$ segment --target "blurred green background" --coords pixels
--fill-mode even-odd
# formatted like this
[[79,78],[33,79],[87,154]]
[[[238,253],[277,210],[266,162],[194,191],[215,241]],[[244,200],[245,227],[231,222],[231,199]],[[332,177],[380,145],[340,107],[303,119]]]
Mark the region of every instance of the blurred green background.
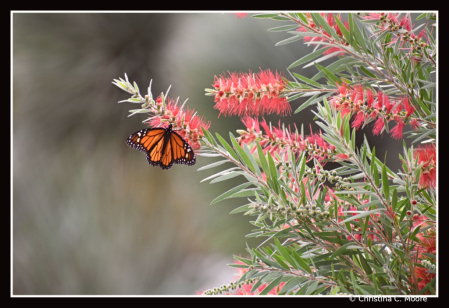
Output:
[[[125,141],[130,134],[144,127],[142,114],[127,118],[127,114],[136,105],[116,103],[130,96],[110,83],[115,78],[124,77],[124,72],[144,90],[153,78],[153,95],[158,95],[172,85],[169,97],[189,98],[187,105],[212,122],[210,131],[225,136],[244,127],[239,118],[219,117],[212,98],[205,96],[204,88],[211,87],[215,76],[227,71],[258,72],[259,68],[277,70],[288,76],[286,67],[312,50],[300,42],[276,47],[275,43],[291,36],[286,33],[272,33],[265,30],[284,24],[274,20],[236,19],[235,14],[207,13],[13,13],[13,294],[89,295],[107,294],[191,294],[232,281],[237,271],[225,265],[233,262],[232,254],[246,256],[245,245],[256,246],[264,239],[249,239],[244,237],[253,227],[247,222],[254,219],[240,214],[228,215],[231,210],[245,203],[246,199],[229,199],[211,207],[210,202],[218,195],[242,182],[240,178],[214,184],[199,183],[203,178],[231,166],[226,164],[214,169],[197,172],[198,168],[219,159],[198,157],[196,166],[176,165],[168,171],[151,167],[143,154],[126,146]],[[400,168],[397,152],[403,145],[385,135],[372,140],[380,159],[388,149],[388,160],[393,170]],[[285,123],[305,124],[306,134],[313,117],[309,108],[300,113],[281,119]],[[314,67],[303,69],[298,67],[294,71],[311,78],[316,72]],[[369,128],[357,134],[359,142],[365,133],[372,138]],[[299,99],[291,103],[294,111],[305,99]],[[268,120],[278,123],[278,116],[267,116]]]

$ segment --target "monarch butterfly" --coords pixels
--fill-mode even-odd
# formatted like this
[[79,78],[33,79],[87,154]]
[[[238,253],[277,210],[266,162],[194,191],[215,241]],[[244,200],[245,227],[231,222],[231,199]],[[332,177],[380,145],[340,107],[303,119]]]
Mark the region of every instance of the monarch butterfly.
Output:
[[147,162],[154,167],[159,165],[163,170],[167,170],[171,168],[173,164],[184,164],[190,166],[196,164],[196,157],[190,145],[178,134],[172,130],[172,126],[171,124],[166,128],[143,129],[129,136],[129,137],[126,141],[127,145],[140,151],[147,154]]

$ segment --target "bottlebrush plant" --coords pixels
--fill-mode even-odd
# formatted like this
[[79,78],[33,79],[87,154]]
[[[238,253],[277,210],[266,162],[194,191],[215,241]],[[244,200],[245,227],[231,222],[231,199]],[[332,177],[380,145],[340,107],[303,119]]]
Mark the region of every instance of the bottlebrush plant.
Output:
[[[114,84],[133,95],[127,102],[143,103],[141,109],[131,110],[132,114],[149,113],[153,116],[144,121],[152,127],[170,124],[192,145],[198,156],[219,156],[223,158],[198,170],[213,168],[230,161],[235,166],[204,179],[218,182],[242,175],[247,181],[213,199],[212,204],[230,198],[245,197],[250,202],[230,212],[253,216],[254,231],[246,236],[263,239],[257,248],[248,247],[246,257],[235,256],[236,264],[230,264],[241,272],[237,281],[205,291],[205,295],[231,294],[324,295],[348,294],[361,295],[403,295],[436,294],[436,187],[436,82],[436,13],[424,13],[415,18],[428,20],[415,28],[409,13],[364,13],[350,14],[314,13],[282,13],[277,14],[259,14],[252,17],[277,20],[286,23],[268,31],[288,31],[292,36],[276,45],[288,44],[302,39],[313,51],[291,64],[286,73],[270,71],[229,73],[216,76],[206,94],[213,96],[216,109],[224,116],[240,116],[246,129],[237,131],[238,136],[230,135],[230,141],[209,131],[210,124],[162,94],[154,101],[149,87],[147,96],[142,97],[136,84],[123,79],[115,80]],[[393,171],[376,156],[376,149],[370,147],[366,138],[360,147],[356,146],[356,131],[366,126],[371,127],[373,135],[389,134],[399,141],[403,139],[402,170]],[[303,128],[273,125],[258,117],[268,114],[287,116],[292,113],[292,101],[300,97],[311,97],[294,112],[299,112],[312,105],[316,105],[315,122],[322,130],[305,135]],[[318,72],[310,79],[292,71],[305,64],[316,67]],[[337,162],[340,167],[328,169],[326,162]],[[326,67],[318,64],[327,59],[336,59]],[[407,146],[403,137],[411,138],[411,145]],[[412,129],[404,132],[406,125]]]

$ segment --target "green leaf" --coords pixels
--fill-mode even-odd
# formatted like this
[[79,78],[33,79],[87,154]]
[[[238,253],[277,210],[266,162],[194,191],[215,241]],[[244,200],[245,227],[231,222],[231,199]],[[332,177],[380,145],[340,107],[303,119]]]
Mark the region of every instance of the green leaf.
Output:
[[263,282],[263,279],[267,277],[270,273],[271,272],[267,272],[262,276],[258,279],[258,280],[253,286],[250,292],[250,293],[254,293],[259,287]]
[[259,167],[249,149],[246,143],[244,143],[243,146],[243,148],[249,159],[253,168],[252,168],[259,177],[262,178],[262,174]]
[[351,144],[351,148],[354,152],[355,151],[356,143],[356,137],[355,132],[356,134],[356,129],[353,129],[352,131]]
[[312,274],[312,271],[308,265],[300,255],[294,250],[292,251],[292,255],[295,260],[300,267],[304,270],[311,274]]
[[285,269],[285,270],[290,271],[290,268],[278,255],[274,254],[271,256],[277,261],[279,265]]
[[268,151],[267,153],[268,161],[270,173],[270,177],[276,190],[277,191],[278,191],[278,187],[277,172],[274,161],[270,153]]
[[334,259],[346,251],[348,246],[353,245],[355,244],[352,242],[350,242],[345,244],[339,248],[334,252],[333,253],[329,258],[332,259]]
[[288,44],[294,42],[303,38],[301,35],[295,35],[297,36],[293,36],[287,39],[281,41],[275,44],[275,46],[278,46]]
[[323,88],[323,86],[317,82],[310,79],[304,76],[300,75],[296,73],[293,73],[294,76],[303,81],[311,85],[319,88]]
[[340,79],[331,72],[326,68],[325,67],[318,64],[314,64],[319,68],[317,69],[323,70],[326,75],[328,80],[334,83],[334,84],[339,83],[341,83]]
[[217,138],[223,146],[228,152],[235,160],[239,161],[239,159],[237,155],[229,144],[217,133],[216,134]]
[[350,40],[349,33],[347,29],[344,25],[338,18],[334,18],[334,19],[336,22],[345,39],[349,42]]
[[260,162],[262,166],[262,168],[264,172],[268,179],[270,178],[269,168],[268,165],[267,161],[265,157],[265,155],[261,146],[259,142],[256,142],[257,144],[258,157]]
[[[340,39],[337,34],[334,30],[327,22],[319,13],[311,13],[312,17],[316,17],[315,18],[327,33],[337,40],[341,40]],[[336,19],[338,18],[334,18],[334,20]]]
[[278,17],[278,14],[256,14],[251,16],[254,18],[269,18]]
[[298,113],[309,106],[316,103],[321,100],[326,98],[333,94],[332,92],[321,96],[318,96],[322,93],[319,93],[315,95],[309,99],[304,103],[294,112],[295,114]]
[[214,199],[211,203],[211,205],[219,202],[230,197],[234,194],[246,188],[252,184],[253,183],[244,183],[240,185],[231,189]]
[[236,177],[243,174],[241,173],[243,172],[234,171],[230,171],[232,172],[219,176],[214,179],[209,183],[211,184],[223,181]]
[[377,76],[372,73],[364,67],[362,66],[360,66],[360,68],[364,73],[370,77],[375,78],[377,78]]
[[251,204],[248,204],[241,206],[237,208],[230,212],[230,214],[233,214],[249,210],[253,207],[252,206]]
[[276,262],[269,259],[265,257],[259,252],[255,249],[253,249],[253,251],[262,262],[269,266],[273,267],[283,270],[285,269],[282,267],[277,263]]
[[285,31],[298,28],[298,25],[294,24],[295,25],[286,25],[278,27],[271,28],[266,31],[273,32]]
[[308,21],[306,17],[303,13],[297,13],[297,14],[302,21],[307,24],[308,24]]
[[398,199],[397,195],[397,191],[398,190],[394,189],[392,195],[392,206],[393,212],[396,208],[397,204],[397,199]]
[[360,260],[360,262],[364,270],[367,275],[371,275],[373,273],[370,266],[369,265],[364,257],[361,254],[359,255],[358,256]]
[[279,252],[289,264],[298,270],[299,268],[296,264],[295,262],[290,255],[287,249],[284,247],[282,245],[277,238],[274,238],[274,241],[277,247],[277,249]]
[[289,292],[298,287],[300,283],[304,282],[307,278],[303,277],[294,277],[288,281],[284,286],[280,292],[277,294],[282,295],[283,295]]
[[305,295],[309,295],[313,293],[317,288],[319,282],[317,281],[315,281],[311,283],[307,289],[306,293],[305,294]]
[[354,291],[355,294],[358,294],[357,288],[357,284],[355,278],[355,277],[352,271],[350,271],[350,276]]
[[240,157],[242,161],[243,162],[244,162],[246,166],[250,167],[253,172],[255,172],[255,169],[251,162],[251,161],[248,156],[243,149],[235,139],[233,135],[231,134],[230,133],[230,138],[234,148]]
[[271,290],[277,286],[278,286],[281,281],[283,277],[283,275],[281,275],[274,280],[265,288],[264,289],[259,295],[264,295],[268,294]]
[[230,161],[226,159],[227,160],[224,160],[218,161],[202,167],[197,170],[198,171],[209,169],[220,165]]
[[389,202],[389,185],[388,176],[387,176],[385,164],[384,164],[382,168],[382,186],[383,190],[387,203]]
[[353,24],[353,28],[354,34],[358,44],[362,47],[365,53],[368,53],[368,51],[367,47],[365,43],[365,39],[364,39],[358,26],[356,22],[354,20]]
[[327,47],[325,48],[319,49],[316,51],[312,53],[307,55],[291,64],[288,68],[289,69],[298,66],[311,60],[319,56],[329,49],[331,47]]
[[351,221],[355,219],[358,219],[366,216],[379,211],[384,210],[385,209],[379,208],[381,209],[376,209],[364,212],[350,217],[341,222],[341,224],[344,223]]

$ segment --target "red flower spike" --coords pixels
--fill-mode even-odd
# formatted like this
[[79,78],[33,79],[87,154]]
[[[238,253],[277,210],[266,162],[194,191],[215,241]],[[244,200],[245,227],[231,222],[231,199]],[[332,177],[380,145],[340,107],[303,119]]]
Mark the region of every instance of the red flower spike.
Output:
[[229,73],[229,76],[222,75],[219,77],[215,77],[214,88],[215,86],[215,100],[216,104],[214,108],[220,110],[220,114],[228,115],[251,116],[257,116],[269,113],[276,113],[280,115],[290,114],[291,108],[286,98],[281,96],[286,84],[285,80],[277,72],[273,73],[270,70],[262,71],[257,74],[247,73]]
[[378,99],[377,108],[380,109],[383,107],[383,94],[382,92],[378,92]]
[[415,160],[418,156],[418,164],[422,165],[421,173],[419,183],[420,188],[436,187],[436,149],[435,144],[431,145],[426,145],[422,147],[419,147],[414,150],[414,156]]
[[350,157],[346,154],[338,154],[334,156],[338,158],[335,160],[348,160],[349,158]]
[[383,129],[385,124],[384,123],[384,119],[382,118],[378,118],[375,123],[373,129],[373,134],[375,135],[379,135],[382,130]]
[[389,99],[390,98],[386,95],[384,95],[383,98],[383,102],[386,108],[386,113],[388,114],[390,113],[393,106],[393,104],[390,104]]
[[407,15],[403,18],[402,19],[400,23],[400,27],[401,26],[407,30],[407,31],[411,31],[411,29],[410,16],[407,17]]
[[410,104],[407,97],[404,97],[403,101],[402,99],[402,104],[403,104],[406,111],[406,118],[413,114],[416,109],[416,108],[411,105]]
[[421,126],[416,119],[412,119],[410,122],[410,124],[411,128],[415,131],[417,131],[420,126]]
[[367,102],[367,107],[370,108],[372,107],[374,100],[373,94],[371,90],[372,89],[368,89],[367,94],[366,92]]
[[249,13],[234,13],[236,16],[236,18],[246,18],[248,14]]
[[396,107],[393,112],[395,114],[397,114],[401,112],[403,108],[402,103],[398,103],[396,106]]
[[[182,128],[176,132],[190,144],[193,150],[197,150],[200,149],[200,139],[203,135],[202,128],[206,130],[210,128],[211,122],[206,122],[204,118],[194,115],[194,110],[182,109],[177,105],[177,101],[173,100],[168,97],[165,98],[166,103],[166,107],[162,114],[152,118],[147,124],[151,127],[168,127],[169,124],[176,124],[175,128],[177,129]],[[162,99],[160,95],[156,100],[157,104],[162,106]],[[184,117],[184,124],[182,121]],[[183,127],[183,123],[186,127]]]
[[360,128],[364,121],[365,116],[363,111],[359,111],[361,112],[358,112],[353,121],[351,126],[357,130]]
[[391,133],[392,138],[396,139],[398,140],[402,138],[403,132],[403,131],[405,124],[403,121],[399,121],[399,123],[390,131]]
[[346,96],[348,92],[347,91],[348,87],[346,83],[343,82],[341,86],[340,87],[338,83],[337,82],[337,87],[341,95],[345,97]]

